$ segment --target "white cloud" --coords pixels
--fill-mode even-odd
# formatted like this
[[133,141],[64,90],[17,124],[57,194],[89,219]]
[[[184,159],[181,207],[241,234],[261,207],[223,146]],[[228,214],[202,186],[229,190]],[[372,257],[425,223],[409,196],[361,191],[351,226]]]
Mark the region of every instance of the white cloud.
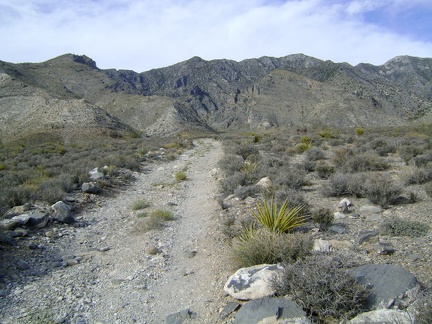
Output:
[[[0,47],[0,59],[13,62],[42,61],[69,52],[88,55],[94,59],[100,68],[125,68],[141,71],[173,64],[196,55],[208,59],[225,58],[239,60],[267,55],[277,57],[300,52],[325,60],[344,61],[354,64],[361,62],[380,64],[399,54],[432,57],[432,44],[420,41],[380,28],[379,24],[365,23],[361,17],[363,13],[376,9],[377,1],[307,0],[286,1],[244,0],[219,1],[179,0],[92,0],[71,1],[67,0],[0,0],[0,32],[6,45]],[[413,0],[388,0],[377,2],[382,6],[408,6]],[[425,4],[427,0],[414,0],[420,4]]]

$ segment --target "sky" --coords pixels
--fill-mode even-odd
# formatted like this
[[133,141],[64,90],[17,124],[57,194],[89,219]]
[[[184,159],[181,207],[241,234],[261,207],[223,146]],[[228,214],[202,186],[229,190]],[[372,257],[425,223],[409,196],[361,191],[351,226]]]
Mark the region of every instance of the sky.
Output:
[[422,57],[432,57],[432,0],[0,0],[0,60],[14,63],[33,62],[42,62],[66,53],[86,55],[95,60],[99,68],[127,69],[141,72],[174,64],[198,56],[206,60],[221,59],[240,60],[265,56],[280,57],[292,54],[301,53],[321,59],[348,63],[355,65],[362,62],[380,65],[398,55],[408,55]]

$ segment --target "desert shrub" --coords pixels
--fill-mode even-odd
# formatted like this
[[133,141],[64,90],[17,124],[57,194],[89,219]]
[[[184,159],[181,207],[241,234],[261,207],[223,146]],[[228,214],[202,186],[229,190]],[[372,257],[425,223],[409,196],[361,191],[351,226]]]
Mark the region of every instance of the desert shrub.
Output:
[[43,181],[39,186],[38,191],[42,200],[48,202],[49,204],[53,204],[63,199],[66,193],[65,192],[62,188],[59,182],[54,179],[48,179],[50,180]]
[[309,205],[306,198],[304,193],[302,191],[290,188],[281,188],[272,193],[273,195],[266,196],[267,199],[271,199],[271,197],[275,197],[276,201],[279,205],[284,203],[286,200],[289,209],[295,208],[297,206],[303,206],[303,214],[307,214],[309,209]]
[[411,166],[413,167],[408,167],[404,169],[401,175],[401,177],[405,184],[422,184],[428,182],[432,180],[432,167],[422,168],[420,168],[415,166]]
[[303,206],[297,206],[291,209],[288,208],[288,202],[286,201],[279,206],[275,199],[266,199],[256,205],[256,211],[252,211],[252,213],[258,223],[265,228],[272,232],[281,233],[287,233],[305,224],[307,220],[303,213]]
[[19,206],[31,201],[37,197],[36,188],[32,186],[18,186],[16,187],[7,188],[3,193],[2,198],[3,201],[2,205],[10,208],[15,206]]
[[307,149],[306,156],[307,160],[311,161],[315,161],[325,159],[325,155],[323,150],[319,148],[315,147],[313,147],[308,150]]
[[315,171],[317,172],[318,177],[322,178],[323,179],[328,179],[331,175],[335,173],[335,168],[331,165],[327,163],[323,162],[318,162],[315,167]]
[[404,161],[407,162],[411,160],[413,158],[424,153],[425,149],[424,145],[420,144],[405,143],[405,145],[402,145],[399,150],[399,154]]
[[388,163],[384,161],[384,159],[376,154],[371,152],[364,152],[366,153],[355,154],[351,156],[347,157],[342,165],[342,169],[346,172],[361,172],[378,171],[382,171],[388,169],[389,167]]
[[328,139],[336,138],[336,135],[330,130],[320,130],[322,131],[318,131],[320,132],[318,133],[321,138]]
[[141,210],[146,208],[150,206],[150,202],[146,200],[142,199],[143,200],[138,200],[133,203],[131,207],[133,211],[134,210]]
[[295,152],[300,153],[301,153],[305,152],[311,148],[312,148],[312,143],[305,143],[301,142],[303,143],[298,143],[295,147]]
[[367,178],[365,174],[350,174],[338,172],[329,177],[328,181],[322,186],[321,191],[324,196],[333,196],[337,197],[347,195],[354,195],[358,197],[363,197],[365,194],[364,182],[365,182]]
[[294,189],[298,189],[307,184],[306,178],[306,174],[305,170],[303,170],[297,167],[287,167],[278,169],[278,174],[274,180],[274,184],[281,187],[285,187]]
[[430,324],[430,321],[432,317],[432,289],[431,287],[427,287],[422,289],[419,294],[414,308],[415,310],[415,319],[417,324]]
[[343,147],[338,147],[333,150],[334,155],[331,160],[336,166],[341,167],[348,158],[349,157],[354,155],[354,151],[351,149],[350,149]]
[[362,127],[356,127],[355,130],[356,135],[360,136],[364,134],[365,131],[364,130]]
[[368,288],[356,282],[354,278],[347,274],[346,270],[349,265],[345,259],[339,256],[329,257],[325,255],[317,254],[299,260],[293,264],[286,264],[282,276],[275,278],[273,283],[278,295],[289,295],[294,301],[305,309],[310,316],[316,316],[321,320],[327,322],[338,322],[338,319],[349,319],[365,310],[365,303],[369,293]]
[[311,217],[314,223],[318,225],[319,231],[326,231],[333,224],[334,220],[334,214],[328,209],[324,208],[320,208],[320,209],[313,211]]
[[432,197],[432,182],[430,182],[426,184],[425,183],[424,187],[423,187],[426,193],[429,197]]
[[243,200],[248,197],[253,197],[261,191],[261,187],[256,185],[250,185],[248,186],[241,186],[234,190],[234,194],[239,198]]
[[234,192],[239,186],[243,186],[248,185],[247,180],[247,176],[245,173],[241,172],[235,172],[234,174],[226,178],[221,180],[220,184],[221,186],[221,190],[224,195],[228,195],[234,193]]
[[393,216],[395,217],[388,218],[383,221],[380,228],[381,233],[385,235],[394,236],[405,236],[414,237],[423,236],[427,234],[429,229],[429,225],[416,221],[412,221],[403,219],[399,217]]
[[314,161],[307,160],[302,163],[302,165],[303,167],[306,172],[311,172],[315,171],[316,166],[316,162]]
[[402,191],[402,187],[397,183],[392,180],[389,176],[378,175],[374,175],[367,178],[364,184],[364,188],[365,196],[373,203],[386,207],[394,203],[395,199],[400,195]]
[[152,218],[156,218],[163,221],[170,221],[174,220],[174,215],[172,211],[164,209],[157,209],[150,213],[150,217]]
[[234,261],[238,267],[247,267],[259,264],[267,263],[272,264],[282,262],[291,263],[310,254],[313,246],[313,242],[310,236],[298,233],[288,234],[271,232],[265,229],[260,229],[250,232],[247,240],[234,239],[232,246],[232,253]]
[[227,175],[230,175],[241,170],[244,164],[244,160],[241,156],[230,154],[226,154],[219,160],[218,164],[219,168]]
[[376,153],[380,156],[385,156],[389,154],[390,153],[395,153],[397,150],[395,145],[391,144],[390,144],[386,141],[382,139],[376,139],[372,141],[370,145],[372,149],[374,149]]
[[259,154],[259,151],[258,150],[253,144],[249,143],[244,143],[240,145],[234,145],[230,150],[232,154],[241,156],[242,158],[246,160],[250,155],[255,155]]
[[429,153],[422,154],[414,158],[414,165],[418,167],[426,167],[432,160],[432,152],[427,152]]
[[187,179],[187,177],[186,172],[182,171],[179,171],[175,173],[174,177],[176,181],[183,181]]

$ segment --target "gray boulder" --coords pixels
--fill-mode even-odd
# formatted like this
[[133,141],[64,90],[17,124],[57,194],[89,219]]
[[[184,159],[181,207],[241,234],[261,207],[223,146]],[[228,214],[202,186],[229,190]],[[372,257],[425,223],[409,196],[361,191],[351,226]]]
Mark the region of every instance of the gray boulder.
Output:
[[388,324],[395,324],[393,323],[402,324],[413,324],[413,316],[409,313],[398,310],[382,309],[373,311],[363,313],[357,316],[349,321],[350,324],[369,324],[373,323]]
[[261,299],[251,300],[242,306],[235,316],[234,324],[274,323],[289,323],[306,324],[311,322],[306,317],[306,315],[302,308],[288,298],[259,298]]
[[403,268],[396,266],[384,264],[374,264],[370,265],[365,265],[351,269],[348,272],[360,283],[371,287],[371,292],[366,302],[367,308],[371,310],[394,307],[392,308],[402,308],[406,307],[413,302],[420,286],[415,276]]
[[225,292],[226,292],[233,297],[240,300],[247,300],[260,298],[274,295],[275,291],[271,284],[272,280],[275,276],[280,275],[283,270],[283,266],[277,265],[264,264],[240,269],[229,278],[224,287]]
[[27,224],[31,226],[33,226],[37,228],[42,228],[46,226],[48,222],[49,218],[48,214],[47,213],[39,212],[32,212],[26,215],[30,216],[29,217]]
[[83,192],[87,193],[96,194],[100,193],[102,190],[98,185],[97,183],[93,182],[89,182],[87,183],[83,183],[81,188]]
[[96,168],[94,169],[89,172],[89,176],[92,181],[94,181],[99,180],[104,178],[104,174],[101,172],[100,172],[98,168]]
[[60,222],[68,224],[71,224],[75,222],[75,220],[72,214],[70,207],[62,201],[60,201],[51,206],[52,212],[53,210],[52,216],[54,219]]

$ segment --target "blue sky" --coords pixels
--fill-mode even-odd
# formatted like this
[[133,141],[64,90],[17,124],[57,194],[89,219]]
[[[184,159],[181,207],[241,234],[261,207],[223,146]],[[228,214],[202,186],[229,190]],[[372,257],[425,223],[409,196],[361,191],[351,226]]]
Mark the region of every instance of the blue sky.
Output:
[[17,63],[24,62],[41,62],[65,53],[84,54],[95,60],[100,68],[130,69],[139,72],[170,65],[197,56],[207,60],[223,58],[237,60],[267,56],[281,57],[289,54],[302,53],[321,59],[356,64],[363,62],[379,65],[398,55],[409,55],[423,57],[432,57],[432,0],[232,0],[228,1],[214,0],[0,0],[0,32],[2,44],[0,48],[0,60]]

